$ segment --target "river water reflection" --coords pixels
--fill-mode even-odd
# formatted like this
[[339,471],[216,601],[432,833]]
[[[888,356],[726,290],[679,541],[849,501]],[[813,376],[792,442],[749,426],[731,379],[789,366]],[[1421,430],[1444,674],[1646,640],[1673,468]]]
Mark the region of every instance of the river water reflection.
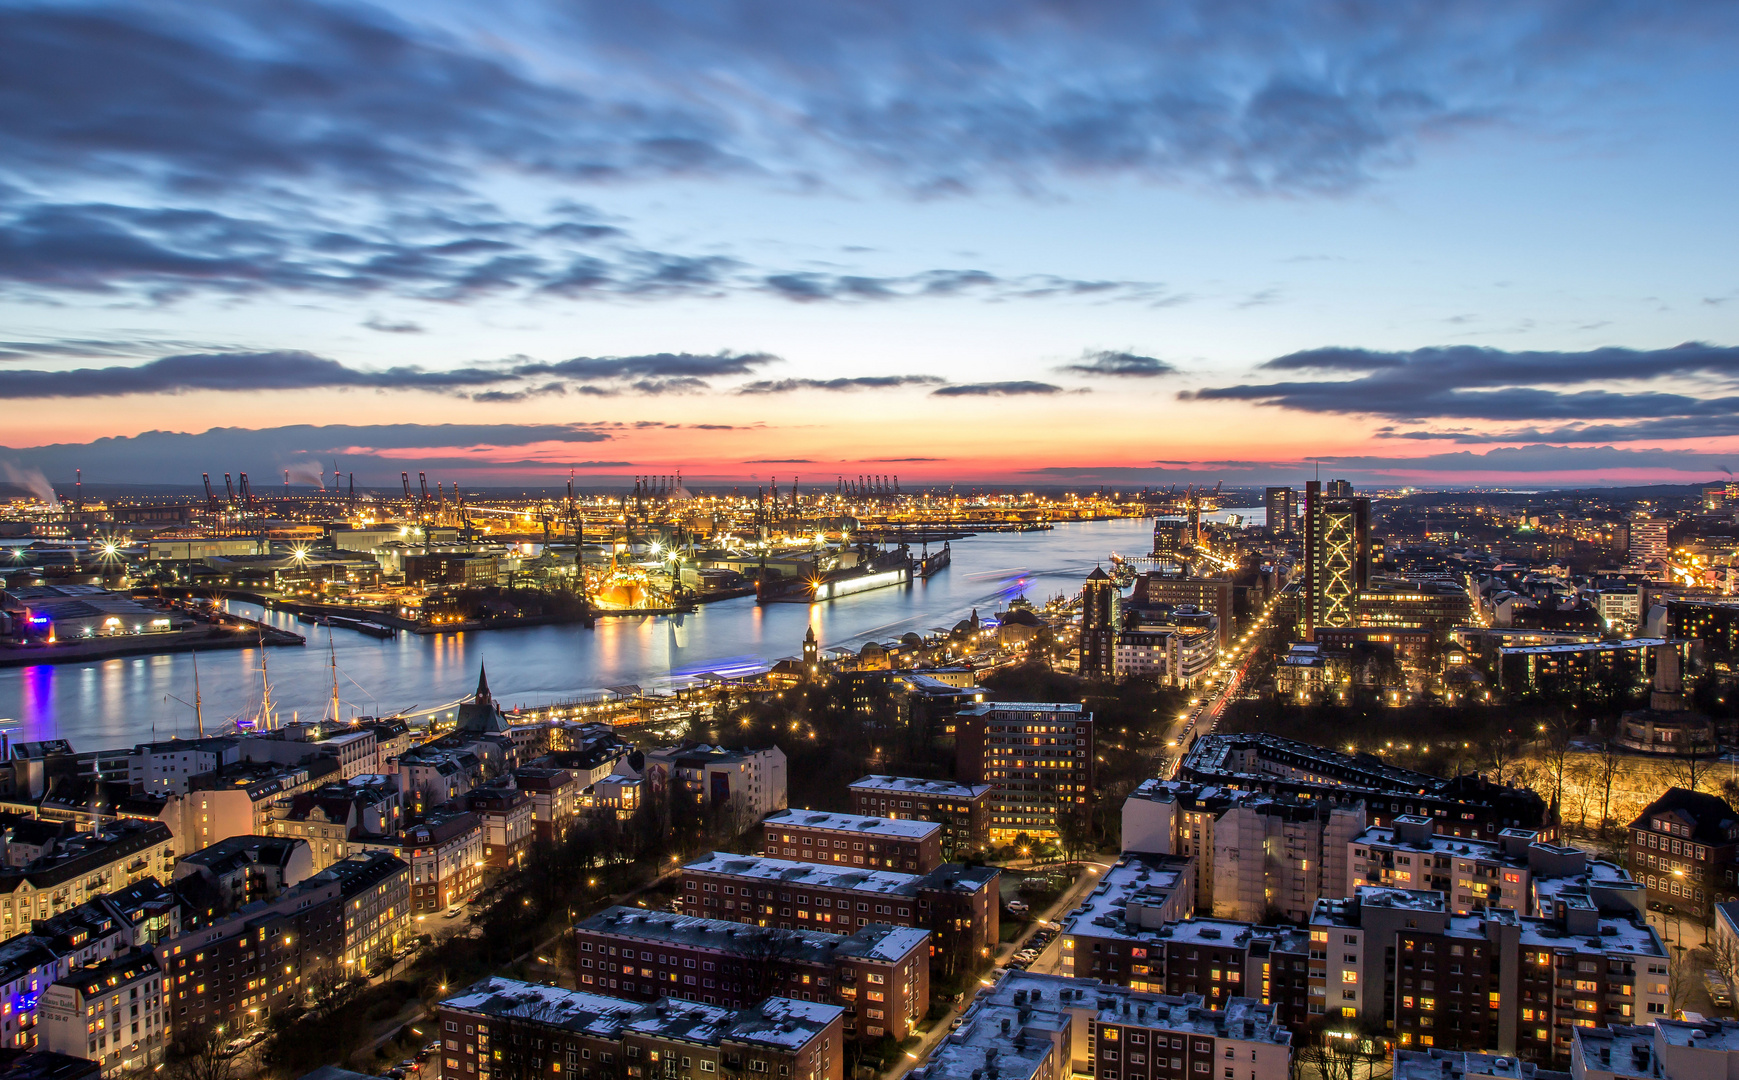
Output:
[[[1114,551],[1137,555],[1150,549],[1150,519],[1067,524],[1045,532],[979,535],[954,544],[951,568],[909,587],[881,589],[821,605],[757,605],[752,597],[715,603],[680,617],[605,618],[595,628],[552,626],[379,640],[339,628],[331,631],[347,715],[440,706],[471,692],[480,664],[487,664],[492,691],[506,705],[537,705],[629,682],[659,689],[708,671],[747,672],[800,652],[806,626],[813,624],[824,649],[949,627],[975,610],[987,617],[1023,591],[1034,602],[1078,590],[1085,574]],[[167,697],[193,698],[193,667],[189,653],[0,670],[0,717],[17,719],[11,739],[66,738],[83,751],[194,732],[193,710]],[[283,647],[266,650],[275,700],[282,716],[321,716],[332,696],[326,628],[297,623],[293,617],[272,611],[268,620],[309,637],[306,648]],[[259,649],[199,653],[199,675],[208,731],[236,716],[253,714],[260,698]],[[258,618],[259,607],[235,603],[236,612]]]

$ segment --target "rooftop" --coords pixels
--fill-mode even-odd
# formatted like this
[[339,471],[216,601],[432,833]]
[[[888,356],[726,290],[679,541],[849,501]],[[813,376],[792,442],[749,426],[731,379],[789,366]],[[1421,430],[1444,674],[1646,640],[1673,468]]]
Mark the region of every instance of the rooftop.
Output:
[[1517,1057],[1433,1048],[1425,1051],[1397,1050],[1394,1055],[1393,1080],[1458,1080],[1471,1076],[1487,1076],[1505,1078],[1509,1080],[1569,1080],[1570,1074],[1540,1068],[1532,1062],[1526,1062]]
[[680,944],[736,955],[775,949],[794,959],[818,964],[831,963],[838,957],[896,961],[924,943],[930,931],[871,923],[847,937],[808,930],[771,930],[737,923],[616,905],[577,924],[575,929],[646,941]]
[[841,1006],[773,997],[741,1011],[668,997],[651,1003],[634,1002],[594,993],[497,977],[479,982],[442,1002],[442,1007],[494,1017],[511,1018],[596,1037],[617,1039],[626,1031],[715,1046],[724,1041],[746,1042],[789,1050],[800,1048],[845,1013]]
[[829,865],[763,857],[747,856],[715,851],[684,864],[682,869],[822,888],[845,889],[868,893],[908,895],[915,891],[920,876],[887,871],[835,869]]
[[851,783],[850,788],[906,793],[928,797],[942,797],[972,800],[991,790],[991,785],[966,785],[951,781],[892,776],[880,776],[870,775]]
[[1193,889],[1189,868],[1191,859],[1172,856],[1124,854],[1115,866],[1105,872],[1098,884],[1063,921],[1064,933],[1096,937],[1144,938],[1153,936],[1155,931],[1131,923],[1127,917],[1129,905],[1147,903],[1159,907],[1177,889]]
[[942,825],[932,822],[803,810],[783,810],[770,815],[761,823],[765,826],[841,831],[911,840],[920,840],[940,834]]

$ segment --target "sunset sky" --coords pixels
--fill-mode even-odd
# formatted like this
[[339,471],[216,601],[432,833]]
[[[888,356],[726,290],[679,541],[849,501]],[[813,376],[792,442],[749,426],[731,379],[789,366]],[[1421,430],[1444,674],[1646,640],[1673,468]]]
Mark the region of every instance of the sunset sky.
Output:
[[1368,483],[1543,485],[1720,479],[1739,464],[1738,6],[1718,3],[1201,2],[506,0],[490,3],[0,3],[0,480],[38,469],[55,482],[197,483],[201,471],[306,476],[334,459],[361,484],[395,484],[401,468],[479,485],[678,472],[705,483],[899,473],[903,482],[1122,483],[1302,481],[1313,466]]

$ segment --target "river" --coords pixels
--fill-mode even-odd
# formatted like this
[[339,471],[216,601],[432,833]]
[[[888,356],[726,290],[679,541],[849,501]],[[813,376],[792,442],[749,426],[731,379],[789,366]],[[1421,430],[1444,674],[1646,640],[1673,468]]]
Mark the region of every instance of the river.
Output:
[[[813,625],[824,650],[951,627],[975,609],[986,618],[1022,593],[1035,602],[1078,590],[1085,575],[1112,552],[1140,555],[1150,549],[1151,520],[1128,519],[1062,525],[1047,532],[979,535],[954,543],[952,565],[926,581],[865,593],[818,605],[759,605],[750,597],[704,605],[691,615],[598,619],[597,627],[545,626],[380,640],[340,628],[330,631],[346,716],[427,710],[456,701],[473,690],[480,665],[487,665],[491,690],[506,707],[539,705],[627,683],[667,689],[705,672],[747,673],[799,652],[807,625]],[[114,749],[153,738],[194,735],[193,710],[170,697],[194,700],[193,655],[182,653],[0,670],[0,719],[13,719],[12,741],[63,738],[80,750]],[[280,612],[265,612],[267,620],[308,637],[308,646],[265,649],[275,701],[282,718],[321,716],[332,694],[326,628],[305,625]],[[199,681],[208,731],[256,710],[260,699],[260,649],[200,652]],[[260,607],[231,602],[234,611],[258,619]],[[1261,510],[1228,510],[1259,522]]]

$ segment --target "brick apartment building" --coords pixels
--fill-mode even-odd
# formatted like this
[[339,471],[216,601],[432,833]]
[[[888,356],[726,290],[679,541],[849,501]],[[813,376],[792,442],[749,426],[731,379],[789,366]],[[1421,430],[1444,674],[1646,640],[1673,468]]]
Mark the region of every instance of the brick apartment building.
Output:
[[806,929],[845,934],[874,923],[921,927],[931,931],[931,969],[940,977],[971,969],[999,943],[999,869],[946,863],[924,876],[872,870],[842,870],[817,864],[716,852],[683,865],[678,895],[683,913],[780,929]]
[[215,1023],[234,1033],[257,1026],[299,1001],[313,983],[340,964],[345,944],[343,900],[338,880],[310,880],[283,893],[277,900],[255,904],[156,946],[158,964],[173,989],[171,1024],[176,1033]]
[[1735,859],[1739,849],[1739,815],[1720,797],[1675,787],[1649,805],[1629,827],[1629,866],[1646,889],[1649,907],[1696,919],[1706,918],[1715,904],[1739,898],[1739,885],[1735,881]]
[[515,780],[521,790],[531,797],[533,830],[536,839],[553,842],[563,837],[577,815],[582,788],[568,769],[527,766],[514,771]]
[[1668,1015],[1667,954],[1658,934],[1642,920],[1633,899],[1610,895],[1596,886],[1580,897],[1560,896],[1553,918],[1533,918],[1502,909],[1472,916],[1454,916],[1442,893],[1365,887],[1346,900],[1320,901],[1311,921],[1313,1010],[1389,1028],[1398,1048],[1493,1051],[1560,1068],[1569,1064],[1572,1028],[1644,1021]]
[[390,850],[411,865],[411,904],[413,916],[431,914],[460,903],[474,895],[481,886],[484,861],[484,828],[478,815],[468,812],[437,811],[426,816],[422,823],[406,828]]
[[438,1064],[440,1080],[476,1080],[481,1075],[511,1076],[519,1080],[612,1080],[624,1076],[697,1080],[725,1076],[762,1076],[784,1080],[844,1080],[844,1010],[834,1004],[770,997],[746,1008],[736,1009],[666,998],[653,1003],[634,1002],[604,995],[496,977],[482,981],[437,1004],[435,1021],[442,1044]]
[[465,798],[465,805],[481,822],[483,829],[483,860],[486,867],[497,870],[507,870],[522,866],[531,846],[534,835],[534,816],[533,795],[519,788],[492,785],[471,791]]
[[989,843],[989,798],[992,788],[987,784],[971,785],[942,780],[873,775],[862,778],[850,786],[853,814],[934,822],[942,826],[942,855],[945,860],[954,861],[984,852]]
[[845,1011],[845,1037],[867,1041],[908,1036],[929,1007],[929,934],[926,930],[873,923],[845,936],[801,930],[747,927],[738,923],[615,906],[575,925],[577,983],[582,990],[644,1001],[675,997],[741,1009],[769,995],[839,1004]]
[[893,870],[908,873],[927,873],[942,864],[942,827],[934,822],[799,810],[785,810],[766,817],[761,824],[765,856],[851,867]]
[[1294,1034],[1278,1021],[1273,1008],[1244,997],[1232,997],[1213,1007],[1195,995],[1167,996],[1077,979],[1005,969],[994,986],[979,995],[966,1012],[959,1027],[939,1044],[925,1063],[910,1074],[913,1080],[1065,1080],[1074,1075],[1104,1080],[1290,1080]]
[[1211,1009],[1242,996],[1273,1007],[1279,1021],[1301,1032],[1309,1024],[1311,995],[1307,983],[1310,949],[1307,932],[1295,927],[1258,925],[1225,919],[1190,918],[1191,859],[1130,854],[1120,859],[1076,910],[1063,918],[1061,973],[1153,993],[1199,995]]

